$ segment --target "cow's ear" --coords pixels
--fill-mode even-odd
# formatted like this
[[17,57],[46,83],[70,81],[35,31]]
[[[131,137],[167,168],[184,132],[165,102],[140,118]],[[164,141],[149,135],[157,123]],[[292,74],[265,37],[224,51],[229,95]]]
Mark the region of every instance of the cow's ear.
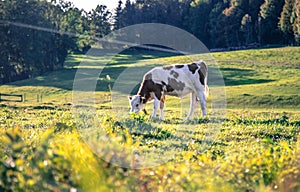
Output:
[[128,99],[131,100],[132,100],[132,96],[128,96]]

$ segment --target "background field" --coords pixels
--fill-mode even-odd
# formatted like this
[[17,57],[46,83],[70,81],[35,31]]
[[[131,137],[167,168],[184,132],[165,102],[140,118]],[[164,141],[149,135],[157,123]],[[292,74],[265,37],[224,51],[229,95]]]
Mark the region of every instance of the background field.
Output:
[[[299,142],[300,110],[300,77],[300,47],[285,47],[283,48],[246,50],[230,52],[217,52],[212,54],[222,73],[226,87],[226,113],[220,112],[217,116],[213,115],[214,110],[210,109],[208,118],[195,118],[187,122],[181,120],[186,114],[185,99],[168,98],[165,121],[153,120],[147,115],[127,115],[128,107],[124,106],[121,117],[114,109],[109,88],[113,86],[119,75],[129,67],[150,67],[162,64],[184,63],[189,62],[189,57],[158,52],[132,50],[124,52],[113,58],[103,70],[97,82],[97,90],[95,94],[97,127],[101,127],[111,140],[122,145],[116,151],[133,148],[142,154],[146,152],[167,157],[164,164],[149,168],[133,170],[119,167],[102,160],[99,156],[116,163],[129,166],[128,162],[134,163],[139,160],[128,160],[126,154],[118,153],[108,154],[98,145],[93,146],[78,129],[79,125],[72,110],[72,94],[73,82],[77,69],[81,67],[92,71],[99,69],[98,63],[104,62],[102,58],[80,55],[70,55],[64,69],[46,74],[38,77],[1,86],[0,93],[24,94],[26,101],[22,103],[1,103],[0,129],[1,133],[0,166],[0,190],[54,190],[59,191],[73,189],[80,191],[128,190],[139,191],[230,191],[234,190],[243,191],[299,191],[300,180],[299,163],[300,159]],[[158,164],[166,159],[146,160]],[[96,135],[103,134],[97,130],[91,139],[95,142]],[[211,94],[208,107],[215,96]],[[147,109],[151,113],[151,103]],[[196,113],[200,117],[200,110]],[[109,145],[105,147],[119,147]],[[86,78],[91,78],[87,73]]]
[[[298,94],[300,90],[299,79],[299,47],[289,47],[285,48],[248,50],[229,52],[212,53],[222,73],[226,87],[226,95],[229,108],[276,108],[283,108],[296,109],[299,107],[300,99]],[[1,86],[1,92],[6,93],[12,93],[25,94],[27,102],[33,105],[37,100],[37,94],[42,95],[42,102],[67,103],[72,101],[71,97],[74,77],[79,64],[86,63],[91,66],[104,61],[99,58],[87,57],[83,55],[71,55],[65,65],[65,69],[49,73],[39,77],[10,84]],[[170,57],[171,54],[153,51],[131,51],[119,55],[112,60],[103,70],[98,80],[97,90],[105,95],[108,93],[108,84],[110,83],[112,88],[115,80],[127,67],[142,66],[150,67],[165,64],[182,63],[189,62],[189,57],[185,56],[176,56]],[[106,75],[110,75],[111,79],[109,82],[106,78]]]

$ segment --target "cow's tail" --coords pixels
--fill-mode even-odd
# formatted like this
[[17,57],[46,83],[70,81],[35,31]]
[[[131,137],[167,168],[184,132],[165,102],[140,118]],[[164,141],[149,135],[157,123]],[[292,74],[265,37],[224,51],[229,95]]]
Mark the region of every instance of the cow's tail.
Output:
[[205,71],[205,93],[206,99],[209,95],[209,88],[207,84],[208,74],[207,66],[205,62],[203,62],[206,70]]

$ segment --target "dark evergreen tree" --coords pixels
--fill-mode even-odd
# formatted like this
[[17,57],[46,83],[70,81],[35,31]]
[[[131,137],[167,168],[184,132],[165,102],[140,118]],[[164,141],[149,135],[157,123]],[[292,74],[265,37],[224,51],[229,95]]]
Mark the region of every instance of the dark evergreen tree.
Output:
[[293,10],[295,3],[295,1],[293,0],[285,0],[285,5],[284,3],[283,11],[282,11],[279,23],[279,26],[284,35],[284,39],[286,44],[293,44],[295,39],[294,40],[293,24],[292,18]]
[[89,16],[90,20],[91,29],[96,31],[96,36],[97,38],[101,38],[106,35],[111,31],[111,26],[110,22],[112,15],[112,14],[107,8],[107,6],[103,5],[97,5],[97,7],[91,11]]
[[226,4],[223,3],[223,1],[215,4],[212,10],[209,15],[209,26],[210,44],[210,48],[216,48],[225,47],[226,45],[225,39],[224,36],[224,22],[221,22],[221,20],[223,16],[222,11],[226,8]]
[[293,8],[293,10],[291,18],[292,22],[291,20],[293,32],[294,33],[295,43],[298,45],[300,45],[300,0],[295,0]]
[[184,22],[187,23],[187,30],[200,39],[205,45],[210,46],[210,42],[209,25],[209,15],[212,10],[212,4],[208,1],[200,1],[196,2],[192,2],[189,11],[189,16],[184,18],[186,18]]
[[137,17],[136,13],[135,6],[130,0],[126,0],[124,10],[123,8],[120,20],[121,27],[123,27],[135,24],[137,23]]
[[122,6],[123,2],[120,0],[119,0],[118,5],[118,6],[115,10],[114,18],[114,22],[113,29],[116,30],[121,28],[122,26],[122,22],[121,24],[122,20],[121,21],[122,13]]
[[253,23],[252,20],[251,16],[249,14],[245,14],[242,19],[241,24],[241,31],[243,34],[243,43],[244,45],[248,45],[252,43],[256,42],[253,30],[254,30],[252,23]]
[[231,7],[224,10],[221,22],[225,23],[223,24],[224,36],[226,44],[226,47],[230,47],[241,46],[242,44],[242,40],[241,42],[242,36],[241,38],[240,28],[242,21],[242,19],[245,13],[244,12],[239,6],[231,6]]
[[265,3],[261,6],[261,10],[260,13],[262,18],[261,19],[260,27],[261,29],[261,36],[262,42],[263,44],[267,44],[282,43],[282,37],[280,31],[278,27],[278,24],[281,12],[284,4],[284,0],[265,0]]
[[252,30],[253,34],[254,42],[259,43],[260,35],[260,28],[261,26],[259,25],[261,21],[260,13],[260,8],[262,4],[263,4],[265,0],[249,0],[249,6],[247,11],[246,12],[250,15],[251,19],[252,23],[251,21]]

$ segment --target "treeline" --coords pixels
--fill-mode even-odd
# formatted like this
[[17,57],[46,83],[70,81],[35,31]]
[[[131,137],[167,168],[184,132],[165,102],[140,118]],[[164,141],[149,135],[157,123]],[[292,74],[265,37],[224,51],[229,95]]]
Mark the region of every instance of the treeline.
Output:
[[119,1],[119,5],[116,10],[115,21],[115,28],[121,28],[130,25],[140,23],[153,22],[169,24],[186,30],[193,34],[203,42],[207,47],[212,48],[234,47],[254,44],[258,45],[275,44],[300,45],[300,17],[299,13],[300,7],[300,0],[138,0],[134,1],[126,0],[125,2]]
[[105,6],[101,5],[97,6],[94,10],[88,13],[75,7],[72,3],[59,0],[46,1],[38,0],[2,0],[0,3],[0,84],[3,84],[14,81],[33,77],[41,74],[47,71],[55,70],[63,67],[64,62],[67,56],[71,52],[84,52],[89,49],[92,44],[96,41],[95,37],[101,37],[107,34],[111,31],[111,25],[109,21],[112,15]]
[[300,45],[300,0],[134,0],[121,0],[112,14],[105,5],[99,5],[89,12],[77,8],[71,3],[65,0],[1,0],[0,5],[0,84],[6,83],[39,75],[45,72],[62,68],[67,55],[72,52],[85,52],[100,38],[114,30],[134,24],[145,23],[162,23],[176,26],[193,34],[203,42],[210,49],[217,48],[262,46],[272,44]]

